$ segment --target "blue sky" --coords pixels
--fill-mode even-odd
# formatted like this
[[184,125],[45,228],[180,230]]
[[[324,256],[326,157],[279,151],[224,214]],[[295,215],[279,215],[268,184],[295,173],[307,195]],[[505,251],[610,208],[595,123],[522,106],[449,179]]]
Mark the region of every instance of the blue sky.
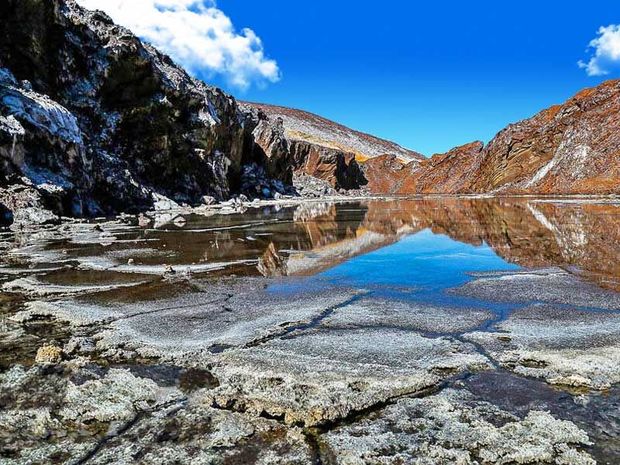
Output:
[[[285,0],[238,1],[234,0],[170,0],[78,0],[87,6],[104,8],[117,20],[150,39],[197,75],[243,99],[277,104],[309,110],[357,129],[390,139],[428,155],[477,139],[487,141],[509,123],[525,118],[553,104],[562,102],[581,89],[618,76],[620,57],[620,28],[611,28],[597,35],[599,28],[620,23],[620,8],[617,1],[559,2],[524,0],[519,2],[386,0],[382,2],[322,0],[303,1]],[[595,50],[586,51],[589,42],[597,38],[600,57],[590,60]],[[211,28],[213,32],[201,34],[200,28]],[[167,23],[166,35],[158,22]],[[591,76],[607,70],[607,76]],[[583,59],[585,69],[577,65]]]

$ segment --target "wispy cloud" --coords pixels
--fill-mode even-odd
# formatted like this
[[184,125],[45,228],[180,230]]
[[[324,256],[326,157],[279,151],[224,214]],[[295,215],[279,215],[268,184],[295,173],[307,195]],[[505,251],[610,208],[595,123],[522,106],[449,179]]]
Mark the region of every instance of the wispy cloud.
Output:
[[217,74],[224,76],[229,83],[240,89],[247,89],[253,84],[261,85],[280,80],[280,71],[276,61],[266,57],[261,39],[250,29],[236,30],[230,19],[218,8],[214,0],[77,0],[81,5],[89,9],[99,9],[110,15],[115,22],[129,28],[135,33],[172,57],[194,75],[207,78]]
[[600,76],[609,74],[611,70],[620,66],[620,25],[612,25],[605,27],[600,27],[598,31],[598,36],[590,42],[588,49],[594,51],[588,62],[583,61],[579,61],[579,66],[586,70],[587,74],[591,76]]

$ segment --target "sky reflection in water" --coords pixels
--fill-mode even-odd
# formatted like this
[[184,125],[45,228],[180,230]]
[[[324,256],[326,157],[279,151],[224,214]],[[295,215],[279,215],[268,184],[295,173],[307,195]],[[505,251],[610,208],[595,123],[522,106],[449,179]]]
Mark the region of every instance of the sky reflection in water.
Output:
[[294,281],[272,285],[269,290],[277,293],[284,292],[293,294],[305,290],[336,286],[368,290],[376,296],[402,300],[412,300],[427,304],[485,308],[501,313],[515,306],[481,301],[470,298],[453,295],[444,291],[458,287],[473,279],[470,273],[477,272],[504,271],[513,271],[521,269],[518,265],[511,264],[500,257],[487,245],[475,246],[456,241],[444,235],[434,234],[428,228],[418,233],[407,236],[393,244],[363,255],[358,256],[314,276],[302,278]]

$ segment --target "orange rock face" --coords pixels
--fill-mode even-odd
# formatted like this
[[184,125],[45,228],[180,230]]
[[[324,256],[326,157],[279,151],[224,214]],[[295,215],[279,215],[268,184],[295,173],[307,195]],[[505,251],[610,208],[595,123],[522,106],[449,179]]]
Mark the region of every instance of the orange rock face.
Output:
[[341,151],[302,141],[298,141],[294,140],[289,142],[290,151],[293,165],[294,173],[300,175],[305,174],[326,181],[333,187],[337,189],[358,189],[367,183],[360,168],[355,158],[354,154]]
[[[393,155],[384,155],[367,160],[361,165],[368,183],[366,187],[373,193],[395,193],[409,172],[408,166],[404,164]],[[417,167],[417,161],[412,164]]]
[[404,179],[396,193],[401,194],[453,194],[470,190],[473,176],[480,165],[483,146],[482,142],[475,142],[453,149],[445,154],[438,154],[420,164],[420,168],[411,172],[409,176]]
[[562,105],[552,107],[531,118],[509,126],[503,130],[485,147],[479,142],[468,144],[410,166],[400,166],[377,159],[368,161],[364,166],[373,193],[424,194],[463,194],[470,193],[513,194],[620,194],[620,80],[607,82],[595,88],[584,90]]
[[620,193],[620,80],[606,82],[595,88],[584,90],[562,105],[553,107],[540,113],[532,118],[510,126],[499,133],[483,151],[482,163],[472,182],[472,190],[478,192],[499,192],[552,194],[597,194]]
[[456,148],[445,154],[438,154],[421,162],[414,162],[404,165],[394,157],[386,155],[366,161],[363,165],[363,169],[368,182],[368,187],[371,192],[376,193],[403,194],[451,194],[469,191],[473,177],[480,165],[483,146],[482,142],[474,142],[469,144]]

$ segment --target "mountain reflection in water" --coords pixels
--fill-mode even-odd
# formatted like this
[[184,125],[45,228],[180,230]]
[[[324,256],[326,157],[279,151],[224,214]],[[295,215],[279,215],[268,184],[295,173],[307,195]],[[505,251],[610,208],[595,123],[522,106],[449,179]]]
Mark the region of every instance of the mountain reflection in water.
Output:
[[529,268],[559,266],[593,280],[601,286],[620,290],[620,206],[613,204],[554,203],[517,199],[442,199],[434,200],[372,201],[366,203],[299,207],[294,214],[297,236],[306,239],[299,242],[297,250],[305,250],[311,253],[292,253],[286,258],[272,256],[274,247],[268,248],[262,259],[263,271],[268,274],[312,274],[331,267],[351,257],[369,252],[396,242],[404,237],[427,229],[436,234],[445,235],[456,241],[475,246],[489,245],[498,256],[510,263]]
[[[170,218],[168,223],[136,233],[140,238],[147,239],[152,253],[138,254],[136,264],[151,265],[164,262],[174,266],[207,262],[246,262],[246,266],[234,271],[239,274],[261,274],[268,276],[312,275],[329,269],[354,257],[374,251],[397,242],[407,236],[428,230],[437,235],[444,235],[455,241],[474,246],[488,245],[496,254],[508,263],[528,268],[558,266],[582,275],[604,287],[620,290],[620,204],[523,199],[425,199],[421,200],[375,200],[338,204],[308,203],[295,207],[251,209],[239,214],[208,217],[196,216]],[[107,255],[125,258],[120,249],[112,253],[108,247]],[[82,251],[82,255],[97,252],[91,247],[90,252]]]

